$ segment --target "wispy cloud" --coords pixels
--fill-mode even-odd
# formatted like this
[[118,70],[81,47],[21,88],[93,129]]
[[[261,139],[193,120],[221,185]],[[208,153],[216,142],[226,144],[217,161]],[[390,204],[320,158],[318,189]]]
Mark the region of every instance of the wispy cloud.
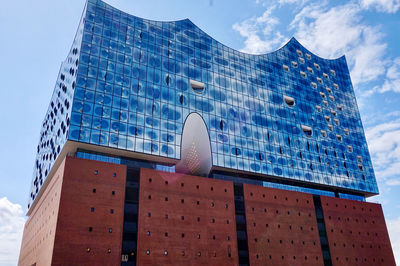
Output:
[[392,247],[395,257],[396,262],[399,263],[400,263],[400,216],[396,219],[387,221],[387,225],[391,241]]
[[276,9],[276,5],[272,5],[266,9],[262,16],[258,17],[253,17],[233,25],[233,29],[239,32],[240,35],[246,38],[245,42],[245,46],[242,50],[243,52],[259,54],[267,52],[273,50],[277,46],[281,44],[286,39],[280,32],[276,30],[276,27],[279,23],[279,21],[276,17],[272,15],[273,11]]
[[295,17],[290,26],[294,33],[301,43],[307,47],[312,51],[324,57],[333,58],[346,54],[351,71],[352,80],[355,85],[377,79],[381,75],[385,73],[385,67],[386,63],[384,57],[386,45],[383,41],[383,36],[380,32],[379,27],[367,25],[362,22],[361,9],[359,5],[355,4],[349,4],[332,7],[328,7],[326,2],[318,5],[309,5],[303,8]]
[[400,167],[400,120],[393,120],[393,121],[382,123],[370,128],[366,129],[366,135],[370,152],[371,152],[373,162],[377,178],[382,182],[389,186],[396,186],[400,185],[400,180],[398,176]]
[[[329,58],[337,58],[345,53],[350,68],[353,83],[357,89],[359,84],[365,84],[372,81],[376,81],[385,75],[391,62],[386,56],[387,45],[384,40],[384,36],[379,25],[369,25],[363,19],[363,8],[360,4],[352,2],[344,5],[330,6],[331,2],[325,1],[304,5],[305,1],[299,0],[282,0],[277,3],[284,4],[295,3],[302,8],[296,8],[294,18],[283,35],[278,29],[280,22],[273,12],[281,6],[275,5],[268,7],[262,16],[250,18],[239,23],[234,24],[233,28],[246,38],[243,51],[253,53],[271,52],[294,35],[303,45],[322,57]],[[368,90],[366,96],[383,90],[378,87]],[[387,86],[394,84],[389,82]]]
[[400,92],[400,57],[394,60],[388,68],[386,72],[386,77],[385,81],[379,91],[382,93],[385,92],[391,91],[396,92]]
[[18,259],[23,230],[25,220],[22,208],[19,204],[15,204],[11,202],[5,197],[0,198],[0,265],[16,265]]
[[360,5],[365,9],[374,9],[380,12],[391,13],[395,13],[399,10],[400,6],[400,0],[360,0]]

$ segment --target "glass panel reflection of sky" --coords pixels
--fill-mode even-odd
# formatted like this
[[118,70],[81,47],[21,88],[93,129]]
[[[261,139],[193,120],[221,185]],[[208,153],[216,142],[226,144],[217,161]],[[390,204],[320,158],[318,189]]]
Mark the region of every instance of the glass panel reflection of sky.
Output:
[[[202,116],[208,128],[211,144],[213,165],[221,167],[345,188],[363,192],[378,193],[376,182],[346,62],[344,57],[333,60],[323,59],[309,52],[294,39],[275,52],[263,55],[245,54],[224,46],[203,32],[189,20],[169,22],[159,22],[142,19],[122,12],[99,0],[89,0],[72,49],[66,61],[62,66],[49,110],[44,121],[39,145],[32,186],[31,201],[35,198],[39,190],[66,140],[70,140],[176,159],[180,159],[180,148],[182,129],[186,117],[192,112],[197,112]],[[196,93],[190,86],[190,79],[206,84],[202,93]],[[283,96],[294,98],[294,104],[287,104]],[[304,132],[302,125],[311,128],[313,132]]]

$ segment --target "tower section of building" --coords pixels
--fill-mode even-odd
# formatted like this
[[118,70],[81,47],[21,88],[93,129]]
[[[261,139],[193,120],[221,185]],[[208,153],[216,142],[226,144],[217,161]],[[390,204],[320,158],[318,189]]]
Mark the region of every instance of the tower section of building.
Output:
[[187,19],[167,22],[152,21],[127,14],[99,0],[87,0],[69,56],[62,64],[50,104],[42,125],[28,204],[28,220],[25,227],[19,261],[20,265],[92,264],[125,265],[264,265],[395,265],[380,204],[364,203],[366,197],[379,194],[345,57],[325,59],[313,54],[293,38],[277,51],[261,55],[246,54],[219,43]]
[[323,187],[342,192],[351,192],[361,195],[372,195],[378,193],[374,174],[345,58],[330,60],[321,58],[308,51],[293,38],[279,50],[265,55],[252,55],[239,52],[216,41],[188,20],[168,22],[159,22],[142,19],[122,12],[100,1],[91,1],[87,5],[71,52],[61,69],[50,107],[43,125],[34,174],[30,202],[34,200],[66,142],[74,142],[76,146],[90,144],[116,154],[121,153],[127,156],[177,164],[182,157],[182,134],[186,119],[190,113],[197,113],[203,119],[208,131],[211,149],[212,169],[239,171]]

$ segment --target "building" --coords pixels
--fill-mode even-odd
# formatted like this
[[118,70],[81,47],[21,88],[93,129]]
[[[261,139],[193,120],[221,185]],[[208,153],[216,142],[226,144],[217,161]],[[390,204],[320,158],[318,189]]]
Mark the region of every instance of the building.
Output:
[[50,105],[42,125],[28,204],[28,220],[25,227],[18,265],[267,265],[395,265],[381,206],[365,202],[365,198],[379,194],[345,57],[329,60],[314,55],[293,38],[279,50],[265,55],[252,55],[239,52],[216,41],[188,20],[161,22],[146,20],[122,12],[99,0],[88,0],[71,49],[66,60],[62,63]]

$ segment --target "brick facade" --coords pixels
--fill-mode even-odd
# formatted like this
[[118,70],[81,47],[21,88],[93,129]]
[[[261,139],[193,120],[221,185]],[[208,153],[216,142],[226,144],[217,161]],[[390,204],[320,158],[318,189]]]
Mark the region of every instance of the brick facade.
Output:
[[[246,224],[248,256],[250,265],[324,265],[320,235],[322,230],[327,236],[330,255],[333,265],[395,265],[394,259],[381,207],[377,204],[321,196],[318,210],[322,209],[325,228],[320,229],[322,213],[317,221],[314,197],[310,194],[243,184],[244,215]],[[49,182],[34,208],[25,226],[19,261],[19,265],[120,265],[123,236],[124,212],[127,166],[77,158],[66,157]],[[235,207],[235,197],[241,198],[234,189],[233,182],[175,173],[168,173],[144,168],[140,170],[136,261],[137,265],[238,265],[239,261]]]
[[371,203],[328,197],[321,197],[321,203],[324,213],[326,228],[333,265],[395,265],[394,258],[381,206],[380,204]]
[[243,184],[247,226],[247,231],[250,265],[323,265],[322,255],[313,199],[311,194],[268,188],[258,186]]
[[139,202],[138,241],[138,265],[238,265],[238,258],[236,232],[233,183],[224,181],[180,174],[160,172],[141,168]]
[[121,257],[126,171],[126,166],[67,157],[56,172],[31,215],[25,228],[20,257],[19,265],[116,265],[120,263]]

